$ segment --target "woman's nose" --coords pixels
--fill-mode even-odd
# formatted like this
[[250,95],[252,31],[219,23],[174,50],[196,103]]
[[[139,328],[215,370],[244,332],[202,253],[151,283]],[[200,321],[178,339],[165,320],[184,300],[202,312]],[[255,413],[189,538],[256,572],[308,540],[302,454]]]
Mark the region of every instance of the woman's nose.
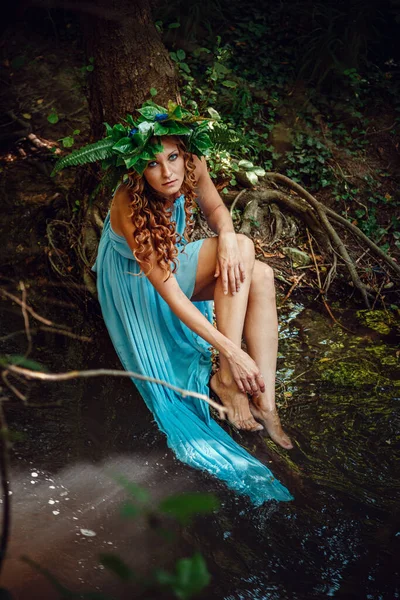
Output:
[[163,177],[167,178],[168,179],[170,177],[171,173],[170,165],[168,163],[164,163],[162,166],[162,173]]

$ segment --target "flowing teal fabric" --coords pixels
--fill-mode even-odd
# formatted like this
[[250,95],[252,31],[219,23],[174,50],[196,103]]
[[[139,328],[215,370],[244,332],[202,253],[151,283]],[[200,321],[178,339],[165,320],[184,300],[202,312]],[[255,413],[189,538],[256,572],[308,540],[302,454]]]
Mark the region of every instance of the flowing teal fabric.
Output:
[[[182,388],[207,395],[211,366],[211,356],[208,343],[192,331],[177,318],[146,277],[140,273],[140,269],[125,238],[117,234],[111,229],[109,213],[105,221],[96,262],[93,268],[97,273],[97,285],[99,300],[106,325],[117,353],[125,369],[163,380]],[[272,474],[269,469],[242,448],[211,418],[208,404],[196,398],[184,397],[173,391],[160,385],[144,381],[133,380],[161,430],[166,434],[169,446],[180,460],[194,467],[205,470],[225,481],[228,486],[240,494],[247,494],[256,506],[270,499],[286,501],[292,499],[290,493]],[[187,297],[191,298],[194,288],[198,257],[203,240],[187,243],[178,244],[179,264],[175,277]],[[177,231],[183,236],[185,225],[184,196],[179,196],[171,211],[171,219],[176,222]],[[212,321],[212,302],[196,302],[196,306],[208,320]]]

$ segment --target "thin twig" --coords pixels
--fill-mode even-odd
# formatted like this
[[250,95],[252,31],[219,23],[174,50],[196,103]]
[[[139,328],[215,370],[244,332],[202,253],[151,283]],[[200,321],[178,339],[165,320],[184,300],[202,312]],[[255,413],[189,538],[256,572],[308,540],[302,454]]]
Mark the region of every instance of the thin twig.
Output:
[[286,295],[283,299],[280,305],[281,306],[288,300],[293,291],[299,284],[303,277],[304,277],[306,273],[302,273],[300,276],[296,277],[294,282]]
[[[52,327],[42,326],[44,327],[31,328],[30,330],[33,335],[37,334],[40,331],[44,331],[62,335],[70,338],[85,342],[92,343],[93,339],[89,337],[76,334],[66,330],[62,330]],[[5,340],[10,339],[16,336],[26,333],[25,329],[12,332],[4,336],[0,336],[0,342],[4,342]]]
[[352,334],[355,334],[353,332],[343,325],[336,319],[331,310],[326,299],[325,295],[325,291],[322,285],[321,279],[318,266],[313,248],[311,235],[310,234],[308,228],[306,230],[312,256],[316,271],[318,281],[319,289],[320,294],[324,305],[328,313],[332,320],[344,330]]
[[22,402],[26,403],[26,396],[21,392],[8,380],[9,370],[7,369],[8,370],[4,370],[1,374],[3,380],[5,384]]
[[26,299],[26,289],[24,284],[21,280],[19,283],[22,294],[22,299],[21,304],[24,321],[26,335],[28,342],[28,346],[25,353],[25,357],[29,356],[31,352],[32,348],[32,337],[30,329],[29,318],[27,308]]
[[43,381],[64,381],[79,378],[86,378],[102,376],[116,376],[127,377],[161,385],[178,393],[185,397],[189,396],[194,397],[206,402],[218,411],[222,420],[227,409],[219,404],[210,399],[207,395],[184,389],[169,383],[163,380],[151,377],[134,372],[108,369],[102,369],[78,371],[72,371],[56,374],[30,370],[13,364],[6,365],[7,371],[23,375],[29,379],[37,379]]
[[[29,306],[25,304],[25,307],[28,312],[37,320],[41,322],[46,325],[50,326],[54,325],[54,323],[42,317],[37,313]],[[24,303],[17,297],[12,294],[1,288],[0,289],[0,294],[4,294],[3,295],[17,303],[19,306],[24,307]],[[62,329],[62,326],[58,326],[61,327]]]

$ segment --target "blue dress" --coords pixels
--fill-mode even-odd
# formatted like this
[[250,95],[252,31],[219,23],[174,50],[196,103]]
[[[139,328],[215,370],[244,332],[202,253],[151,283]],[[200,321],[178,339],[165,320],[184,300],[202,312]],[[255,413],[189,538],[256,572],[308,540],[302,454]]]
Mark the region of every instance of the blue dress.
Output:
[[[140,269],[125,238],[112,231],[109,213],[105,220],[97,257],[93,270],[97,273],[98,296],[105,322],[116,351],[125,369],[163,380],[182,388],[208,395],[208,384],[211,368],[211,355],[208,343],[192,331],[177,318],[146,276],[140,273]],[[256,506],[270,499],[286,501],[293,499],[287,489],[274,478],[270,470],[241,447],[211,418],[208,404],[193,397],[184,397],[170,389],[157,384],[133,379],[134,383],[148,407],[152,412],[159,427],[166,435],[168,444],[180,460],[194,467],[205,470],[225,481],[228,486],[240,494],[247,494]],[[191,298],[194,288],[198,257],[203,240],[187,243],[183,240],[178,246],[179,265],[175,276],[186,297]],[[175,221],[177,232],[183,236],[185,225],[184,195],[175,201],[171,211],[171,220]],[[196,306],[206,318],[212,321],[212,302],[196,302]]]

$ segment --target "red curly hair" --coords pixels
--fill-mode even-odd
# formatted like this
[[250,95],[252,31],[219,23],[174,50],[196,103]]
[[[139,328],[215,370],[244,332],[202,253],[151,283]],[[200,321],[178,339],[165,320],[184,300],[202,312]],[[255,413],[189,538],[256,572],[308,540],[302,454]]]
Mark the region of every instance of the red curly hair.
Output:
[[[176,232],[176,224],[170,220],[171,213],[166,207],[165,198],[156,192],[147,182],[145,178],[132,170],[122,185],[127,191],[131,200],[130,206],[132,211],[130,217],[135,228],[133,235],[137,248],[133,253],[137,261],[147,266],[144,272],[147,276],[152,270],[150,259],[151,254],[155,251],[157,263],[165,273],[165,281],[176,271],[178,263],[177,259],[178,253],[176,246],[182,240],[182,236]],[[192,220],[192,209],[194,205],[196,195],[194,190],[196,183],[193,155],[187,152],[184,143],[181,138],[175,137],[180,152],[183,154],[185,171],[181,192],[185,197],[184,207],[187,225],[184,234],[186,241]]]

